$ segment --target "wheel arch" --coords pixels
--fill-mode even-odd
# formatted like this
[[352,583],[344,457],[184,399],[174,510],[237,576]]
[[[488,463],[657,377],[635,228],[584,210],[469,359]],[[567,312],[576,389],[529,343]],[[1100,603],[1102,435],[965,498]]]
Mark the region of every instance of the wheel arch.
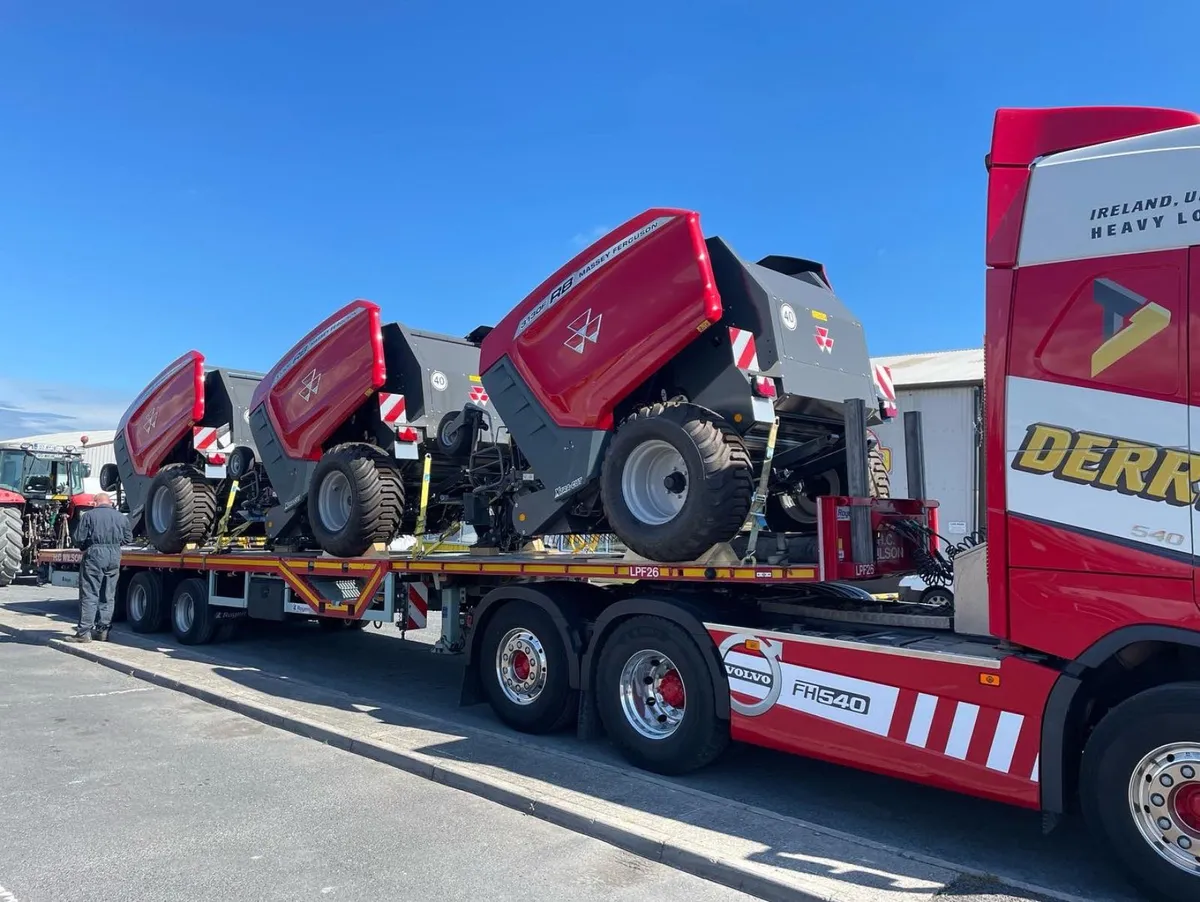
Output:
[[695,641],[708,667],[714,690],[716,714],[722,720],[730,719],[730,708],[728,683],[717,648],[704,624],[707,609],[701,600],[668,598],[651,595],[624,598],[606,606],[596,619],[581,664],[581,690],[591,691],[598,659],[598,651],[615,628],[622,622],[636,616],[656,616],[674,623],[684,629]]
[[1042,810],[1056,814],[1067,812],[1078,785],[1079,760],[1091,729],[1112,707],[1140,692],[1188,676],[1200,680],[1200,633],[1173,626],[1145,624],[1121,628],[1099,639],[1065,667],[1049,693],[1042,720],[1039,784]]

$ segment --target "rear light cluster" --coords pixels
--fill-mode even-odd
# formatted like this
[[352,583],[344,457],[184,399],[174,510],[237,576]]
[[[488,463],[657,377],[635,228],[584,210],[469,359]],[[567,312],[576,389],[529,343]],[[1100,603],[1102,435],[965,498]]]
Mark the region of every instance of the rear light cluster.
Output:
[[219,453],[215,454],[211,454],[207,456],[207,461],[210,466],[224,466],[227,462],[227,456],[224,454]]
[[397,429],[397,439],[402,442],[416,442],[420,440],[420,435],[414,427],[401,427]]
[[777,397],[777,391],[775,383],[771,377],[763,376],[756,376],[753,380],[753,387],[755,394],[760,397],[772,399]]

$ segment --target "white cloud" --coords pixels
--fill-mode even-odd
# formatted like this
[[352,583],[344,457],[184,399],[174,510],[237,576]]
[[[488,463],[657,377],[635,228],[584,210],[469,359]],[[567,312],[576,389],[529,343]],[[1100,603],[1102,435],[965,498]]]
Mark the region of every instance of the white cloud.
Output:
[[608,232],[610,228],[606,226],[598,225],[585,232],[577,233],[572,239],[572,243],[577,247],[582,248],[587,246]]
[[16,380],[0,375],[0,440],[47,433],[107,429],[115,429],[130,400],[115,393],[100,391],[76,385],[72,386],[27,380]]

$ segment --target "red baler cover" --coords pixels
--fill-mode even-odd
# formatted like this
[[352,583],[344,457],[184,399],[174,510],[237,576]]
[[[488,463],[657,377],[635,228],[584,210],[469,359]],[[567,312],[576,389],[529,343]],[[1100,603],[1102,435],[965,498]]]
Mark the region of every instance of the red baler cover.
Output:
[[285,454],[292,459],[319,459],[323,442],[354,413],[369,393],[383,386],[386,376],[379,305],[360,299],[352,302],[330,316],[301,339],[260,382],[252,398],[251,411],[265,402],[269,419]]
[[506,354],[555,422],[560,426],[610,429],[614,406],[723,315],[697,212],[667,208],[650,209],[602,237],[544,281],[489,333],[481,345],[480,372],[484,374]]
[[121,418],[118,428],[123,434],[134,471],[141,476],[154,476],[162,462],[184,436],[189,435],[192,426],[203,418],[205,409],[204,382],[204,356],[193,349],[167,366],[141,393]]

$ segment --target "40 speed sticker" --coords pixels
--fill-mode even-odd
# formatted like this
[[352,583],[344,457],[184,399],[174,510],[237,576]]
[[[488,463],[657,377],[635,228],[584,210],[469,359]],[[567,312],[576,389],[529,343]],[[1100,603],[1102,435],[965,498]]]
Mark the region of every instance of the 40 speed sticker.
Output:
[[733,711],[747,717],[759,716],[778,706],[801,712],[880,735],[887,735],[893,718],[900,689],[896,687],[796,665],[781,660],[782,642],[744,634],[731,634],[720,644],[719,650],[730,686],[730,704]]

